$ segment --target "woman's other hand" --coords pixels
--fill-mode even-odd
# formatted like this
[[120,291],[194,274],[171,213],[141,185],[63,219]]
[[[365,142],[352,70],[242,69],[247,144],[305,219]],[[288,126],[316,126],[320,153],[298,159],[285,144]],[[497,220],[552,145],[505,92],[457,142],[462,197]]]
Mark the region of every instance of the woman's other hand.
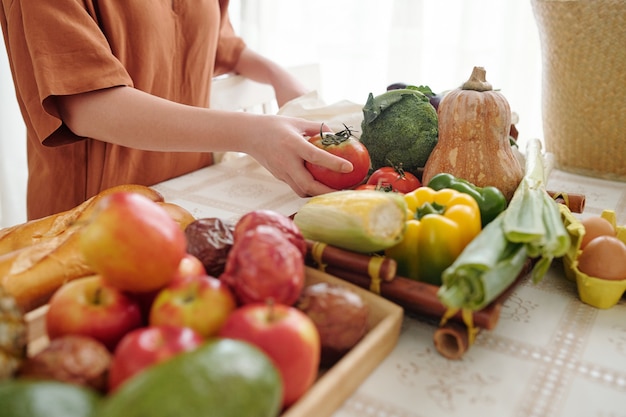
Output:
[[271,85],[274,90],[278,106],[281,107],[289,101],[307,93],[312,90],[306,86],[288,71],[278,64],[246,47],[242,52],[238,61],[234,69],[238,74],[255,81]]

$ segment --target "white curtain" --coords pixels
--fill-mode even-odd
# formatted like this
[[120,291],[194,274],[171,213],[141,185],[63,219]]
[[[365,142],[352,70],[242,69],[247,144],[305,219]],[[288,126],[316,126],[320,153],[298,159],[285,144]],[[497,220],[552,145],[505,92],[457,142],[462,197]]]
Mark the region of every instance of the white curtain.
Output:
[[26,206],[25,195],[27,175],[26,166],[26,148],[25,129],[16,99],[3,38],[0,53],[0,227],[8,226],[26,221]]
[[322,96],[328,102],[347,99],[363,104],[369,93],[382,93],[387,85],[396,82],[430,86],[436,93],[455,88],[468,78],[474,66],[485,66],[488,80],[506,96],[512,108],[520,117],[518,127],[523,137],[541,137],[541,56],[538,34],[529,0],[388,0],[316,0],[231,0],[233,19],[249,46],[287,66],[315,62],[321,65]]
[[[541,57],[537,30],[529,0],[339,0],[231,0],[231,16],[236,29],[251,47],[286,66],[319,63],[321,70],[321,96],[328,104],[345,99],[363,104],[370,92],[377,94],[383,92],[388,84],[396,82],[430,86],[436,93],[454,88],[467,79],[474,65],[486,67],[488,80],[506,96],[512,108],[519,116],[520,141],[533,137],[542,138],[541,107]],[[21,135],[21,119],[14,113],[15,101],[4,55],[2,65],[2,91],[0,107],[1,122],[0,139],[1,150],[0,163],[1,222],[5,225],[23,220],[24,204],[23,143],[15,138]]]

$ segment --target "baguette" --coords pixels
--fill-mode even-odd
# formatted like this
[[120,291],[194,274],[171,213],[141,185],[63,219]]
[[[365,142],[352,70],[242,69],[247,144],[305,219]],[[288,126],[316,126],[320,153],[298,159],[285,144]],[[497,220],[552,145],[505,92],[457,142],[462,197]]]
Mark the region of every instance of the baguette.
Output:
[[101,192],[75,207],[66,211],[30,221],[0,230],[0,254],[5,254],[37,243],[43,240],[51,239],[63,233],[68,227],[77,222],[87,218],[92,212],[97,202],[107,195],[117,192],[133,192],[141,194],[156,202],[163,202],[164,198],[158,191],[146,186],[131,184],[126,184],[118,186],[112,187]]

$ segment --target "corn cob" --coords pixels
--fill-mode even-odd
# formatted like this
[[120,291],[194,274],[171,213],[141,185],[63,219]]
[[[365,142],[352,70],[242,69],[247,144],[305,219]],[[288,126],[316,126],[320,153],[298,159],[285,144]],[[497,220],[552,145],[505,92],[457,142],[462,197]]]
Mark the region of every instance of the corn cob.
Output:
[[304,237],[311,240],[322,242],[341,248],[357,252],[366,253],[381,251],[400,242],[404,234],[407,206],[402,196],[398,193],[369,190],[346,190],[333,192],[313,197],[302,206],[294,217],[294,221],[301,231]]

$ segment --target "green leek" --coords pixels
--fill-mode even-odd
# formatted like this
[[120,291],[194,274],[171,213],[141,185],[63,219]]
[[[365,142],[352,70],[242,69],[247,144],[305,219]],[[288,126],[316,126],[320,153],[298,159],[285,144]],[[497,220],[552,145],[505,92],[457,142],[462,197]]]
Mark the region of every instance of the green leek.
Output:
[[543,162],[543,157],[541,151],[541,144],[538,139],[530,140],[526,149],[526,161],[525,174],[505,213],[503,224],[505,235],[510,242],[522,242],[526,244],[529,256],[533,258],[539,258],[534,267],[532,273],[533,282],[537,282],[542,279],[554,258],[563,256],[570,247],[570,239],[562,221],[558,205],[548,194],[546,190],[547,175]]
[[523,268],[528,257],[526,247],[523,243],[510,242],[505,236],[502,225],[504,211],[482,229],[477,237],[469,243],[459,257],[442,273],[442,283],[438,295],[443,304],[452,308],[465,308],[478,311],[489,303],[510,286]]

